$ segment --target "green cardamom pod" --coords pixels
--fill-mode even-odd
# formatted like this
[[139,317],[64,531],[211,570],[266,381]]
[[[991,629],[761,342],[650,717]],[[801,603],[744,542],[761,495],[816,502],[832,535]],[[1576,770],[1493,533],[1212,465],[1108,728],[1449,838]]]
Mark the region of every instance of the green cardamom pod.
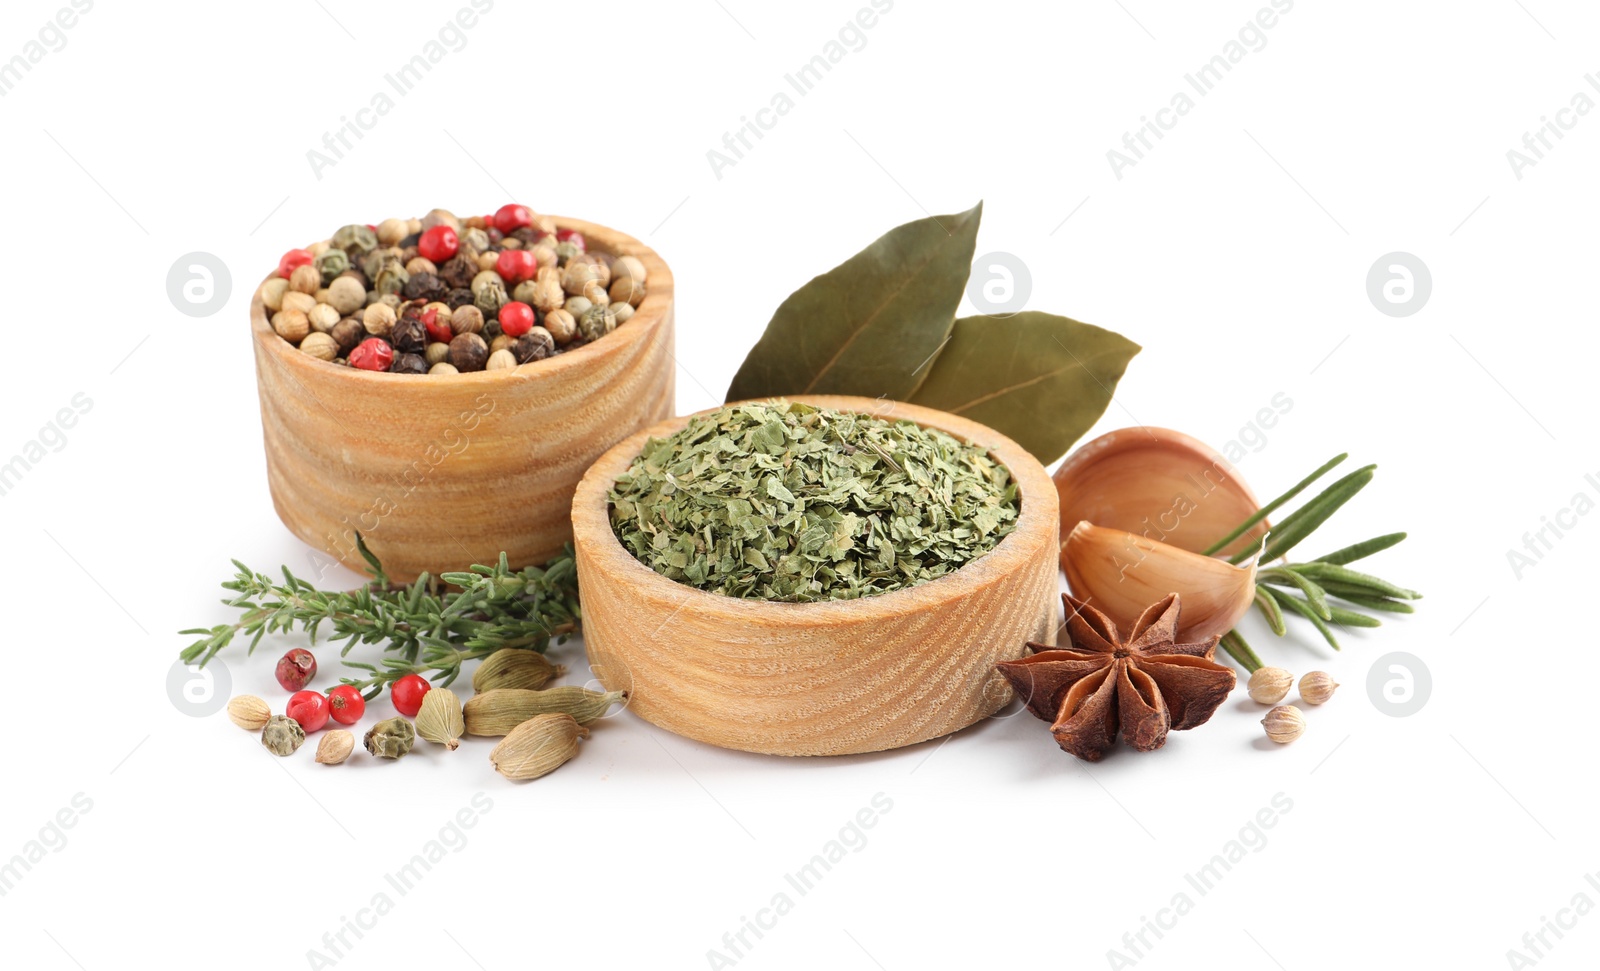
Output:
[[474,674],[472,682],[475,691],[480,692],[503,688],[539,690],[566,672],[565,666],[552,664],[543,654],[529,649],[502,648],[485,659]]
[[415,730],[411,722],[402,717],[394,717],[377,723],[364,736],[364,745],[368,752],[377,757],[392,759],[398,759],[410,752],[414,744]]
[[536,716],[551,714],[563,714],[571,717],[579,724],[586,724],[600,718],[613,705],[626,699],[626,691],[598,692],[575,686],[562,686],[542,691],[504,688],[493,689],[477,695],[467,701],[464,708],[465,729],[468,734],[487,736],[506,735],[519,725]]
[[549,773],[571,759],[578,751],[578,739],[589,737],[589,730],[579,725],[572,716],[565,714],[542,714],[527,720],[513,728],[490,753],[490,759],[496,770],[509,779],[518,780],[534,779]]
[[459,739],[464,730],[464,722],[461,702],[455,693],[447,689],[435,688],[425,693],[415,720],[415,730],[417,735],[429,741],[444,745],[449,750],[453,751],[459,747]]

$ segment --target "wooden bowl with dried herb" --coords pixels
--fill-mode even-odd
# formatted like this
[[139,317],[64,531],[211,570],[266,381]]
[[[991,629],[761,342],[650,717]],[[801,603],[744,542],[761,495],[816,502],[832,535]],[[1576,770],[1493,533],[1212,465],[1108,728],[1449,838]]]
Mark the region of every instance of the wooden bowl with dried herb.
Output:
[[620,442],[592,466],[578,487],[572,510],[587,651],[593,671],[609,690],[628,690],[631,710],[662,728],[721,747],[779,755],[836,755],[893,749],[948,734],[996,712],[1012,695],[994,664],[1022,656],[1028,640],[1049,641],[1057,624],[1058,501],[1050,477],[1034,457],[1010,439],[980,424],[932,409],[868,398],[800,395],[788,402],[749,402],[661,422]]
[[[365,569],[355,543],[358,531],[395,581],[497,561],[504,550],[513,565],[539,564],[559,554],[572,537],[569,514],[575,487],[592,462],[620,440],[671,414],[674,397],[674,290],[671,270],[655,252],[636,239],[601,225],[562,217],[542,217],[565,237],[580,233],[588,253],[638,261],[648,291],[624,322],[592,338],[586,333],[525,363],[483,367],[481,352],[475,370],[440,368],[433,372],[369,370],[344,356],[325,361],[316,352],[338,332],[283,333],[302,319],[274,311],[263,297],[285,299],[287,273],[269,275],[252,302],[251,318],[270,492],[279,517],[297,537],[355,570]],[[419,301],[406,298],[397,317],[367,305],[384,329],[356,335],[363,345],[393,342],[396,361],[402,356],[398,333]],[[487,346],[476,331],[455,337],[483,351]],[[330,255],[328,243],[291,254]],[[335,294],[325,275],[318,295]],[[345,227],[356,237],[371,227]],[[544,339],[544,329],[534,326],[530,336]],[[480,333],[492,337],[500,328],[490,325]],[[411,281],[423,273],[413,262]]]

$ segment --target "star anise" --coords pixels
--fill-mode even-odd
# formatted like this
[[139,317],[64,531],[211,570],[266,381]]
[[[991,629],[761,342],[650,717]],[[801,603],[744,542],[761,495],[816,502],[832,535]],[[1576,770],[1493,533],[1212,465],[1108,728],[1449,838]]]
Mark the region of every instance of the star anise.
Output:
[[1162,747],[1169,730],[1186,730],[1206,722],[1235,686],[1235,672],[1212,660],[1219,637],[1191,644],[1176,644],[1180,606],[1176,592],[1146,609],[1123,641],[1114,623],[1098,610],[1064,593],[1069,647],[1029,643],[1036,653],[1023,659],[999,663],[998,668],[1035,715],[1052,723],[1051,730],[1062,749],[1088,761],[1099,762],[1115,743],[1119,731],[1135,750],[1148,751]]

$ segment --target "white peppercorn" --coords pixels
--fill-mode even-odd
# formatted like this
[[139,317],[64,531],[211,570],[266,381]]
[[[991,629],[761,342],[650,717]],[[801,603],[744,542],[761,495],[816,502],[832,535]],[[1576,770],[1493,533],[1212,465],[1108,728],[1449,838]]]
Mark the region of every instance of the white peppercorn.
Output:
[[561,278],[562,287],[568,293],[574,295],[583,294],[586,284],[599,280],[599,274],[595,265],[587,262],[572,261],[567,264]]
[[462,228],[461,222],[454,214],[447,210],[436,208],[429,211],[421,220],[419,231],[424,231],[439,225],[446,225],[455,230],[459,233]]
[[285,292],[282,296],[280,310],[294,310],[307,315],[318,303],[312,295],[291,289]]
[[276,276],[263,283],[260,292],[264,307],[269,314],[274,313],[282,309],[282,300],[289,287],[289,280]]
[[490,370],[509,369],[517,366],[516,358],[510,350],[504,348],[491,354],[487,360],[486,369]]
[[394,309],[385,303],[377,303],[366,308],[362,318],[363,324],[369,335],[381,337],[387,337],[392,331],[397,319]]
[[295,268],[289,278],[289,286],[291,290],[306,294],[313,294],[322,286],[322,276],[315,266],[308,263]]
[[496,270],[482,270],[474,276],[469,287],[476,296],[481,289],[491,283],[497,284],[504,290],[504,280]]
[[436,341],[428,343],[424,351],[424,358],[430,366],[447,360],[449,355],[449,346],[447,342]]
[[271,323],[274,330],[279,336],[293,344],[299,344],[311,331],[310,323],[305,313],[295,310],[284,309],[273,315]]
[[311,327],[317,332],[328,333],[342,318],[340,312],[332,306],[326,303],[318,303],[307,315]]
[[580,296],[574,296],[566,300],[563,308],[573,315],[576,320],[581,320],[583,315],[594,306],[590,300]]
[[619,280],[631,280],[641,285],[645,282],[647,274],[644,264],[636,257],[629,255],[625,255],[616,258],[611,267],[613,283]]
[[592,280],[584,285],[581,295],[595,306],[608,306],[611,302],[607,289],[597,280]]
[[327,333],[321,332],[312,332],[303,339],[300,344],[301,351],[321,360],[330,362],[339,356],[339,346],[335,339]]
[[616,322],[619,325],[630,319],[636,312],[634,306],[628,303],[617,303],[611,305],[609,309],[613,312]]
[[410,275],[415,276],[422,273],[437,274],[438,270],[435,264],[424,257],[416,256],[409,260],[405,265],[405,269]]
[[359,310],[366,304],[366,290],[360,281],[350,276],[340,276],[332,281],[327,289],[327,303],[333,307],[342,315],[346,316]]
[[448,375],[460,373],[454,365],[447,361],[441,361],[431,366],[428,372],[430,374]]

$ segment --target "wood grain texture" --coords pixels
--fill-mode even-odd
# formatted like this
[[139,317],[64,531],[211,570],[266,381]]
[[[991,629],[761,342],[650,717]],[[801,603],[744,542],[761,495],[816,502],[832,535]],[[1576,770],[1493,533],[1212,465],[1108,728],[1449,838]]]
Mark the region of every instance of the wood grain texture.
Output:
[[270,491],[279,517],[296,536],[355,570],[365,570],[354,543],[357,530],[396,580],[494,562],[504,550],[514,567],[545,562],[571,540],[570,506],[576,486],[590,464],[616,442],[672,413],[675,396],[673,274],[657,254],[636,239],[595,224],[556,216],[558,226],[580,230],[591,249],[639,257],[647,268],[647,295],[631,319],[601,340],[568,353],[511,369],[454,375],[393,375],[337,366],[306,355],[274,334],[258,291],[251,305],[251,317]]
[[594,674],[611,690],[628,690],[630,710],[661,728],[721,747],[778,755],[835,755],[894,749],[951,733],[997,711],[1012,695],[994,663],[1022,656],[1027,640],[1051,641],[1057,622],[1058,503],[1050,477],[1029,453],[996,431],[954,415],[901,403],[853,397],[794,396],[807,404],[912,420],[987,449],[1014,474],[1022,499],[1017,528],[992,551],[952,574],[916,587],[858,600],[799,604],[744,600],[701,591],[665,578],[634,558],[616,538],[609,521],[608,489],[651,437],[663,437],[682,427],[688,417],[668,419],[621,442],[594,464],[577,489],[572,512],[584,616],[584,640]]

